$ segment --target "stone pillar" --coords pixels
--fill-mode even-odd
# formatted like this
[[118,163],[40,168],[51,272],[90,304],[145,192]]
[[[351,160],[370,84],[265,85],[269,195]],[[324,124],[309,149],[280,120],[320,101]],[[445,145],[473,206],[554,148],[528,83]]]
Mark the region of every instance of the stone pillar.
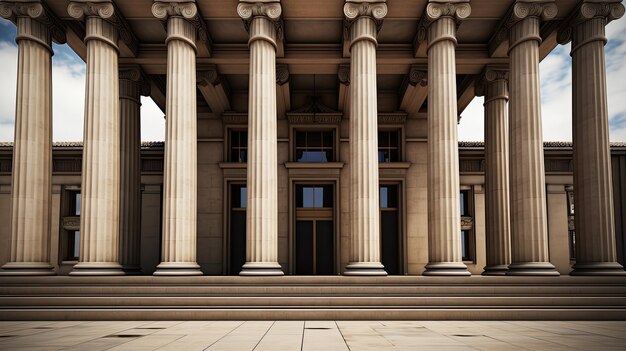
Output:
[[573,128],[574,190],[575,214],[576,262],[570,275],[607,275],[626,274],[623,268],[616,260],[615,230],[609,137],[605,58],[604,47],[607,41],[605,34],[605,27],[608,22],[624,16],[624,7],[619,0],[597,1],[582,2],[559,32],[558,39],[561,44],[572,42],[573,95],[572,93]]
[[140,160],[141,146],[140,113],[140,95],[149,95],[150,84],[148,80],[138,65],[120,67],[119,75],[120,97],[120,132],[121,136],[120,143],[121,154],[120,219],[120,262],[126,274],[139,274],[141,270],[140,261],[141,213],[141,177]]
[[375,2],[356,0],[346,0],[344,7],[344,14],[350,26],[350,86],[349,95],[350,115],[349,122],[350,154],[349,158],[350,172],[350,250],[349,262],[344,271],[344,275],[387,275],[381,262],[380,251],[379,196],[378,145],[376,63],[377,33],[387,12],[387,6],[384,0]]
[[483,76],[477,87],[477,95],[484,96],[485,144],[485,154],[486,170],[485,174],[486,194],[486,264],[483,275],[505,275],[511,262],[510,243],[510,215],[509,192],[509,137],[507,104],[508,98],[508,69],[501,67],[492,67],[488,66],[483,73]]
[[560,275],[549,261],[544,162],[541,114],[541,103],[539,73],[539,47],[541,40],[539,25],[541,19],[547,20],[556,17],[557,9],[553,0],[531,1],[518,0],[514,5],[510,21],[509,36],[510,78],[509,84],[510,94],[509,108],[510,112],[510,175],[511,219],[511,244],[512,262],[509,266],[508,275]]
[[86,18],[85,23],[86,31],[85,42],[87,46],[85,107],[81,198],[81,234],[79,262],[73,268],[71,275],[119,275],[123,274],[119,260],[119,225],[120,153],[119,89],[118,72],[118,31],[113,22],[116,17],[113,2],[89,3],[71,1],[68,6],[68,12],[71,17],[78,19]]
[[458,120],[455,53],[457,21],[468,17],[471,11],[469,0],[445,1],[431,0],[427,6],[425,15],[428,20],[428,147],[428,207],[429,261],[423,275],[469,276],[470,272],[462,261],[460,215],[460,187],[457,124]]
[[197,203],[197,160],[196,63],[196,27],[192,21],[197,19],[197,8],[194,2],[174,2],[160,1],[153,4],[152,13],[156,17],[167,21],[167,52],[166,128],[164,166],[163,228],[162,239],[162,260],[153,275],[203,275],[196,261]]
[[40,2],[23,3],[17,2],[2,2],[0,6],[0,16],[10,20],[17,25],[18,60],[15,125],[15,137],[12,168],[10,261],[3,266],[0,275],[54,275],[53,267],[50,263],[49,252],[51,204],[52,114],[51,57],[53,53],[51,45],[52,35],[58,41],[65,42],[64,30]]
[[250,51],[248,128],[247,192],[246,243],[246,261],[239,275],[284,275],[278,260],[278,230],[277,135],[276,78],[276,58],[277,36],[276,25],[280,18],[282,10],[279,0],[254,1],[240,0],[237,10],[240,17],[244,20],[250,36],[248,43]]

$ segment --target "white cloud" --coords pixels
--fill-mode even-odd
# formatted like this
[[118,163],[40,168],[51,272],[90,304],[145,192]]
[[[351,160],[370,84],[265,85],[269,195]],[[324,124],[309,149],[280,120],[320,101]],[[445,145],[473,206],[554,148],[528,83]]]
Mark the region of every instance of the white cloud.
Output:
[[462,113],[462,117],[458,127],[458,140],[465,141],[484,141],[484,109],[483,105],[484,101],[484,97],[475,97]]
[[141,141],[163,141],[165,138],[165,125],[164,114],[151,98],[147,97],[141,97]]

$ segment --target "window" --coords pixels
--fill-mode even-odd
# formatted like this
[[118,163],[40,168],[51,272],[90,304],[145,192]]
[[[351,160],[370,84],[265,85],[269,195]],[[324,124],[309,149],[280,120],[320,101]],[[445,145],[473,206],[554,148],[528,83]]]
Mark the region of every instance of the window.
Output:
[[229,143],[230,141],[230,153],[229,157],[231,162],[247,162],[247,152],[248,148],[247,143],[247,131],[237,130],[230,130]]
[[400,228],[399,195],[399,185],[395,184],[384,184],[379,186],[380,216],[380,241],[381,261],[389,275],[397,275],[401,273],[401,268],[402,256],[401,251]]
[[332,185],[296,185],[296,208],[333,208],[333,189]]
[[245,184],[230,184],[230,225],[229,229],[230,271],[230,275],[238,275],[241,271],[246,259],[246,225],[247,189]]
[[470,190],[462,190],[460,194],[460,203],[461,225],[461,239],[462,261],[473,261],[473,219],[471,211],[470,202]]
[[77,187],[69,187],[65,192],[65,208],[62,220],[63,230],[65,235],[63,241],[64,245],[62,253],[63,260],[68,261],[75,261],[79,259],[80,249],[80,229],[81,199],[81,194]]
[[334,130],[328,130],[324,131],[295,131],[295,156],[296,162],[334,162]]
[[573,190],[571,187],[566,190],[567,192],[567,200],[568,230],[569,247],[570,259],[571,261],[575,261],[576,257],[575,240],[574,207],[574,195]]
[[378,131],[378,160],[380,163],[393,162],[400,162],[400,151],[399,147],[400,143],[400,134],[399,130],[389,130],[385,131]]

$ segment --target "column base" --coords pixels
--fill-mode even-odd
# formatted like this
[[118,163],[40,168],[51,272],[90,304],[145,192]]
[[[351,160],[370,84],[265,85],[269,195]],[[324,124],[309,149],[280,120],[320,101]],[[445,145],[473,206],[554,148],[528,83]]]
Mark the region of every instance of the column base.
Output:
[[54,268],[53,266],[46,262],[9,262],[1,267],[0,271],[0,275],[21,276],[32,276],[51,275],[55,275]]
[[387,272],[384,270],[384,266],[379,262],[350,262],[346,267],[342,275],[351,276],[387,276]]
[[123,270],[126,275],[141,275],[143,274],[140,266],[123,266]]
[[275,262],[246,262],[242,267],[242,271],[238,274],[241,276],[283,276],[284,274],[281,267],[279,263]]
[[622,275],[626,275],[626,271],[625,271],[623,266],[616,262],[592,262],[582,263],[583,262],[574,264],[573,269],[569,274],[573,276],[594,275],[603,276]]
[[467,266],[462,262],[429,262],[425,267],[426,269],[423,273],[423,275],[428,276],[471,276],[471,273],[467,270]]
[[162,262],[156,267],[156,271],[152,274],[155,276],[196,276],[203,275],[203,273],[200,269],[200,266],[195,262]]
[[508,270],[508,265],[492,265],[490,266],[485,266],[482,275],[487,276],[504,276]]
[[124,275],[124,271],[122,270],[122,266],[116,262],[79,262],[73,266],[73,270],[68,274],[74,276],[111,276]]
[[509,265],[506,275],[519,276],[559,276],[560,274],[550,262],[517,262]]

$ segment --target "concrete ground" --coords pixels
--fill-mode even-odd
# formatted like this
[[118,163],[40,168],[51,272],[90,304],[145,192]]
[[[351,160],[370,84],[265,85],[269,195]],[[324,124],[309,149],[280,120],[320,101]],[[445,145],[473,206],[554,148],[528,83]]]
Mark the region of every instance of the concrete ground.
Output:
[[362,350],[382,351],[389,350],[626,350],[626,322],[512,321],[308,321],[161,321],[155,322],[135,321],[87,322],[0,322],[0,350],[170,350],[181,351],[204,350],[276,350],[280,351],[299,350],[320,350],[324,351],[345,350],[355,351]]

